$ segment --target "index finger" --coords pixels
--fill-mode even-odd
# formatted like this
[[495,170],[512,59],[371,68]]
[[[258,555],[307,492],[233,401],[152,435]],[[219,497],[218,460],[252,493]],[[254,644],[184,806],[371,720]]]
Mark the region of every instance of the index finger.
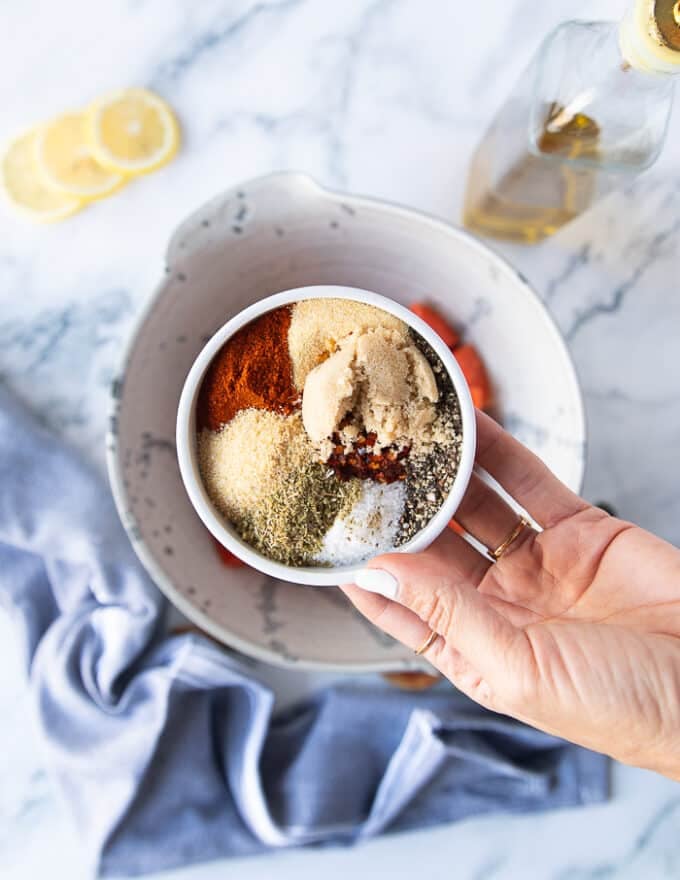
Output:
[[499,484],[543,527],[547,528],[591,506],[561,482],[538,457],[484,413],[477,411],[477,427],[478,435],[477,462],[496,479]]

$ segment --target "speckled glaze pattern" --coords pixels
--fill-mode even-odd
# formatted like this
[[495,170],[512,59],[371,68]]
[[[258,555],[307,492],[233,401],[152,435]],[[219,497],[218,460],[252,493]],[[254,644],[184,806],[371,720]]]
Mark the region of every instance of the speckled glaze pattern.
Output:
[[252,181],[212,200],[181,224],[169,243],[165,276],[131,339],[120,376],[114,381],[107,446],[110,478],[122,520],[141,559],[156,582],[182,612],[221,641],[246,654],[278,664],[365,670],[417,668],[424,662],[364,621],[336,589],[316,589],[271,580],[254,570],[226,568],[220,561],[211,538],[191,506],[179,476],[174,439],[177,404],[186,375],[202,346],[227,319],[251,303],[277,291],[308,285],[333,284],[367,288],[403,303],[426,297],[456,321],[466,338],[478,346],[490,370],[496,392],[498,415],[514,434],[534,449],[567,484],[579,490],[584,471],[584,426],[581,396],[568,353],[549,316],[522,276],[467,234],[418,213],[384,203],[327,192],[303,174],[278,174]]

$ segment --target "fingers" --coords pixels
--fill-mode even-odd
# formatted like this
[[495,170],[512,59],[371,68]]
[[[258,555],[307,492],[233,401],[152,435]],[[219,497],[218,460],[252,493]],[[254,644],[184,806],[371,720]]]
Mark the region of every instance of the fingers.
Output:
[[[506,502],[474,472],[466,493],[455,515],[456,521],[471,535],[491,551],[497,548],[511,535],[519,520],[519,513]],[[525,533],[520,534],[507,549],[506,555],[517,549],[531,531],[527,529]]]
[[479,593],[472,582],[450,567],[446,553],[426,551],[420,554],[392,554],[376,558],[357,577],[357,586],[391,599],[373,621],[381,628],[386,621],[395,626],[394,635],[404,641],[398,627],[407,620],[390,609],[395,602],[412,612],[426,627],[423,639],[431,629],[443,637],[443,643],[438,639],[427,656],[435,663],[446,645],[458,651],[468,662],[473,663],[481,676],[492,685],[507,677],[509,668],[526,659],[527,644],[523,631],[517,628]]
[[418,558],[425,556],[435,564],[448,571],[450,577],[464,581],[476,586],[482,581],[492,563],[489,559],[483,556],[461,537],[447,528],[423,554],[417,554]]
[[[527,566],[527,553],[514,554],[537,534],[529,528],[512,535],[520,514],[478,476],[474,475],[455,520],[491,550],[514,536],[497,568],[458,536],[447,530],[428,551],[420,554],[389,554],[373,560],[356,577],[356,586],[343,588],[356,607],[372,622],[415,650],[432,631],[440,635],[427,650],[427,659],[455,681],[454,675],[465,680],[464,690],[478,700],[483,687],[490,690],[498,707],[515,704],[535,672],[533,649],[524,629],[538,614],[530,603],[518,602],[518,590],[508,591],[493,574],[503,569],[503,561],[510,555],[512,570]],[[590,506],[557,479],[540,460],[483,413],[477,413],[478,439],[477,461],[519,505],[546,529]],[[522,571],[520,581],[535,587],[532,571]]]
[[[422,645],[429,636],[430,628],[411,611],[405,607],[378,594],[367,591],[352,585],[344,585],[340,587],[356,608],[362,614],[372,623],[391,636],[415,651]],[[433,655],[428,650],[428,660],[433,661]]]
[[[375,625],[414,651],[424,644],[431,632],[430,627],[409,609],[380,595],[368,592],[354,585],[341,585],[341,589],[357,609],[362,614]],[[423,655],[425,659],[440,671],[462,692],[491,708],[490,694],[475,665],[467,660],[439,635]]]
[[587,503],[558,480],[540,459],[504,430],[486,414],[477,411],[478,446],[477,451],[477,462],[494,477],[503,488],[539,523],[545,528],[549,528],[565,518],[589,507]]

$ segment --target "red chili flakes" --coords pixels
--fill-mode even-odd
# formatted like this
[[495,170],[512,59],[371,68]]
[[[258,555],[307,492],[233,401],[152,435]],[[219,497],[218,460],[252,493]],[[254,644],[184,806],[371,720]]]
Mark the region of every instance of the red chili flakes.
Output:
[[406,480],[406,469],[404,461],[410,453],[410,446],[399,449],[395,447],[385,447],[376,452],[375,447],[377,437],[375,433],[371,432],[364,435],[359,435],[353,442],[351,451],[347,451],[343,445],[338,434],[331,436],[334,447],[333,452],[326,462],[340,480],[347,481],[352,478],[367,479],[386,484]]

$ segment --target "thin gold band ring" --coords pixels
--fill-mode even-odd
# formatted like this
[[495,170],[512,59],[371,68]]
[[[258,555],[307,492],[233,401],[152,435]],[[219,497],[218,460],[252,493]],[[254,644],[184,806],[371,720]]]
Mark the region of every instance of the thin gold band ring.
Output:
[[495,550],[487,550],[488,554],[492,561],[497,561],[506,553],[509,548],[519,537],[526,528],[531,528],[531,523],[525,517],[521,517],[518,522],[508,535]]
[[439,634],[432,630],[431,630],[428,636],[421,646],[414,651],[415,655],[421,655],[430,648],[437,638]]

